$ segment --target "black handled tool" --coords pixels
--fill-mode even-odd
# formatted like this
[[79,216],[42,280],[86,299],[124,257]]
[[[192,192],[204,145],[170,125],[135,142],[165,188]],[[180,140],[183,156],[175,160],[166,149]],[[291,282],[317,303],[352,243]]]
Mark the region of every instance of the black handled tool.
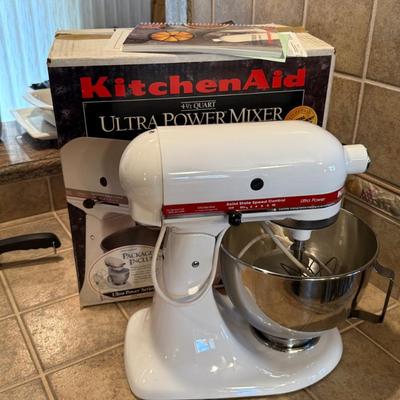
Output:
[[53,247],[55,249],[60,247],[61,243],[59,239],[55,234],[46,232],[47,233],[38,233],[16,236],[0,240],[0,254],[7,252],[21,250],[25,250],[45,248]]

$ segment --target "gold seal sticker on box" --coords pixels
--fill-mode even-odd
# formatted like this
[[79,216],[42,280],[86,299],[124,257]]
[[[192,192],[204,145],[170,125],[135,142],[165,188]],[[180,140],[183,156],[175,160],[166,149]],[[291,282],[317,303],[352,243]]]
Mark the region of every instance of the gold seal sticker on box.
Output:
[[301,120],[313,123],[313,124],[317,124],[318,120],[317,114],[313,108],[306,106],[298,106],[293,109],[286,115],[285,120]]

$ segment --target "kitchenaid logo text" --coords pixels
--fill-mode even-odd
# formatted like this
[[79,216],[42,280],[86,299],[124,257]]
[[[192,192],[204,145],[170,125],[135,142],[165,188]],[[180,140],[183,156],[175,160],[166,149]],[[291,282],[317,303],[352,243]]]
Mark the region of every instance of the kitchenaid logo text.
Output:
[[304,87],[306,75],[306,68],[299,68],[295,74],[285,74],[283,70],[277,69],[270,76],[262,69],[252,69],[246,79],[243,80],[235,77],[227,79],[203,79],[196,82],[186,80],[179,75],[170,75],[166,81],[156,81],[148,84],[139,79],[134,79],[128,82],[124,77],[118,77],[112,80],[107,76],[102,76],[95,80],[91,77],[80,77],[81,93],[83,99],[103,98],[116,98],[137,97],[149,95],[156,96],[195,94],[206,94],[235,92],[253,90],[261,90]]

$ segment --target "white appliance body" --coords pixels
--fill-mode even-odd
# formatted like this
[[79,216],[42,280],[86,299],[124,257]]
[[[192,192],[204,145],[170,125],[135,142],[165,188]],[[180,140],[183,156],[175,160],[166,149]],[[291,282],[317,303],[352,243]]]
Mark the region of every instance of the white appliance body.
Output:
[[131,142],[122,156],[120,164],[120,182],[127,195],[133,220],[145,224],[168,227],[163,253],[162,277],[154,274],[160,284],[151,307],[134,314],[129,321],[125,341],[125,361],[127,377],[135,396],[145,399],[196,399],[242,397],[278,394],[301,389],[323,378],[338,364],[342,353],[342,343],[337,329],[321,333],[319,342],[309,349],[295,352],[282,352],[271,349],[257,339],[251,329],[227,299],[213,292],[210,285],[205,285],[213,274],[219,242],[233,214],[239,214],[241,222],[256,220],[292,220],[302,222],[328,221],[339,212],[344,183],[348,173],[364,172],[370,159],[362,145],[343,146],[330,134],[320,127],[304,122],[291,121],[210,126],[166,127],[144,133]]

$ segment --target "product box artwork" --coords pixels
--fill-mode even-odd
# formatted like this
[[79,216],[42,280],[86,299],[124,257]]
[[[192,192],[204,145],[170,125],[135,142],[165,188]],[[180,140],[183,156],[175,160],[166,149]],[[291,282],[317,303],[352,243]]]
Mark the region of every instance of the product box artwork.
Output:
[[118,171],[120,157],[131,140],[144,131],[163,126],[210,124],[220,124],[292,119],[300,119],[325,126],[334,64],[334,51],[332,47],[307,33],[297,33],[298,38],[308,57],[288,57],[284,63],[254,59],[247,59],[211,54],[158,54],[121,52],[121,45],[129,29],[58,32],[49,55],[48,67],[70,218],[81,302],[81,306],[151,296],[153,291],[150,273],[153,246],[158,236],[158,229],[136,225],[129,215],[128,202],[119,182]]

